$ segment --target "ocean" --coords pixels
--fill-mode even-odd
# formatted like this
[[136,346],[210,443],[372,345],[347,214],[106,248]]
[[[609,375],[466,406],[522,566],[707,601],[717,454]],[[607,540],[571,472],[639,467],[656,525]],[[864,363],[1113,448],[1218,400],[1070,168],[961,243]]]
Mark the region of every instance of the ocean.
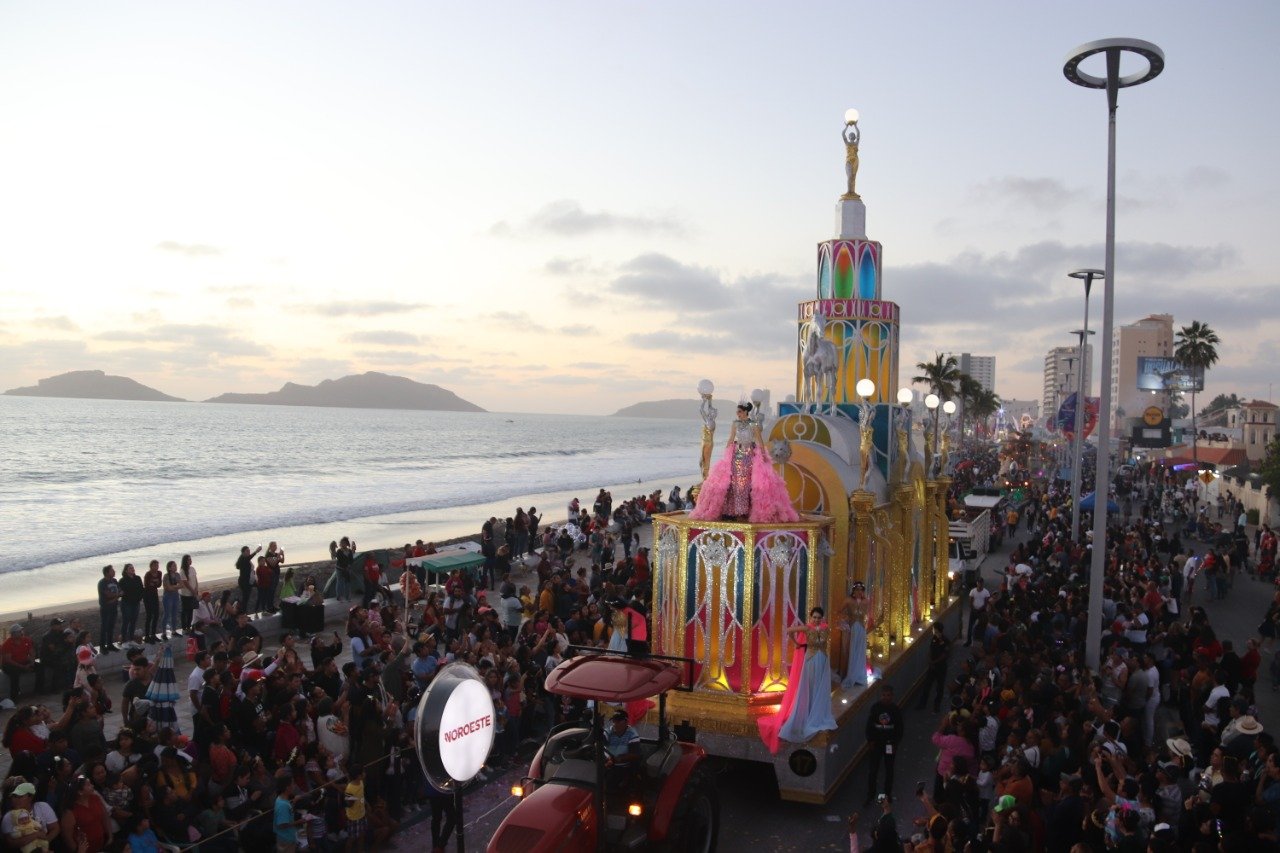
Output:
[[547,415],[318,408],[193,403],[155,403],[0,396],[0,613],[43,605],[75,588],[74,600],[89,599],[102,564],[174,559],[184,552],[216,558],[217,566],[201,567],[204,578],[229,576],[238,546],[275,538],[291,561],[326,557],[329,540],[361,532],[365,548],[476,532],[487,514],[511,515],[520,497],[558,501],[539,507],[548,522],[564,518],[563,492],[589,503],[600,486],[612,486],[615,502],[645,490],[695,483],[701,421]]

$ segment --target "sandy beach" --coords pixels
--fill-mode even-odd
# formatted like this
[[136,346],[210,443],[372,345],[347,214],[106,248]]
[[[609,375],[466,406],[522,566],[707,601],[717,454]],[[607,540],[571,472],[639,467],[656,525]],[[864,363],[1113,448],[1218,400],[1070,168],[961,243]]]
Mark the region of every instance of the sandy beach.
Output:
[[588,508],[601,485],[612,493],[615,503],[658,489],[665,495],[676,484],[683,490],[700,479],[696,474],[656,481],[604,484],[577,489],[518,496],[487,503],[368,517],[321,524],[264,529],[230,535],[165,543],[129,552],[105,553],[95,557],[0,575],[0,627],[31,614],[37,616],[76,614],[88,625],[97,623],[96,586],[103,565],[114,564],[118,572],[123,564],[130,561],[142,572],[151,558],[166,561],[189,553],[196,563],[202,586],[218,592],[233,585],[236,573],[234,561],[242,545],[254,546],[276,540],[285,551],[289,565],[316,564],[325,578],[330,570],[328,543],[344,536],[352,537],[362,549],[398,547],[418,539],[443,543],[477,537],[482,523],[491,516],[503,518],[513,514],[516,507],[537,506],[545,524],[563,524],[568,503],[575,496]]

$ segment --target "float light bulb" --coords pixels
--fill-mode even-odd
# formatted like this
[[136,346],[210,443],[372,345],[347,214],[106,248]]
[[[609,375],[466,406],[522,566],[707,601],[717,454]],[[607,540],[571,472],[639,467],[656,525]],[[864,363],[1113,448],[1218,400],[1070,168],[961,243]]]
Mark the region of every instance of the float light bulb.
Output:
[[876,386],[874,381],[868,378],[862,378],[856,383],[855,390],[860,397],[867,398],[872,397],[876,391]]
[[909,388],[903,387],[897,393],[897,401],[903,405],[908,405],[914,400],[914,392]]

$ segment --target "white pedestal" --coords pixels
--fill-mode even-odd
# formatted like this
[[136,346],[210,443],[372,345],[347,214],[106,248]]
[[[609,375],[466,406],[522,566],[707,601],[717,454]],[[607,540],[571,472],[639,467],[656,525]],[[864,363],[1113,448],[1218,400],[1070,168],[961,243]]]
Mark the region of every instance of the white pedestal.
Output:
[[840,238],[853,239],[857,238],[866,239],[866,211],[864,203],[860,200],[846,200],[842,199],[837,201],[836,212],[836,236]]

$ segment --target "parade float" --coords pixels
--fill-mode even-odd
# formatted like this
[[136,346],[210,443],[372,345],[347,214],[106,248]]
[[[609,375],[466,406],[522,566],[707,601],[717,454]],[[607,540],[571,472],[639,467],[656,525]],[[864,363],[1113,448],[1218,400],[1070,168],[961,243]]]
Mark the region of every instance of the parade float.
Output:
[[[882,246],[865,235],[866,208],[856,189],[859,134],[856,111],[849,111],[844,128],[847,188],[836,204],[836,236],[817,245],[815,293],[797,306],[796,392],[769,417],[763,392],[739,404],[724,451],[718,451],[711,382],[703,382],[702,486],[695,511],[659,514],[654,520],[652,651],[694,661],[693,690],[670,696],[670,717],[696,728],[698,741],[710,754],[771,763],[784,799],[825,803],[851,771],[863,747],[866,716],[883,680],[893,684],[901,702],[925,672],[928,642],[913,643],[934,620],[943,620],[954,637],[959,611],[948,577],[948,436],[933,423],[913,431],[910,389],[899,386],[899,305],[882,297]],[[831,708],[807,706],[809,730],[796,721],[796,697],[829,697]],[[793,685],[802,672],[831,684]],[[786,511],[773,505],[782,487]]]

